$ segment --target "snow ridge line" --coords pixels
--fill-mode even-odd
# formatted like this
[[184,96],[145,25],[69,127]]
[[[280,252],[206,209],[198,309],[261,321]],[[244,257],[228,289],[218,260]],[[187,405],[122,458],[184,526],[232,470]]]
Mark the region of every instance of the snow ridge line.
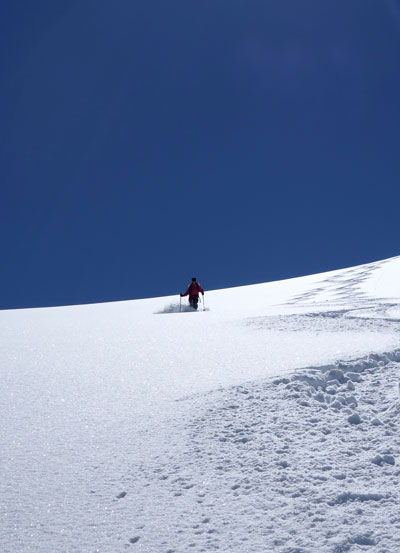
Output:
[[396,348],[395,350],[379,353],[371,353],[357,359],[346,361],[339,361],[331,364],[319,366],[310,366],[306,368],[299,369],[295,369],[295,372],[300,371],[309,370],[311,371],[326,372],[333,369],[348,370],[351,368],[356,372],[362,372],[367,369],[376,366],[384,366],[391,362],[400,362],[400,348]]
[[[364,357],[349,361],[343,361],[319,367],[311,367],[295,370],[295,373],[287,377],[279,377],[272,380],[272,384],[276,385],[283,384],[289,386],[297,382],[307,386],[309,397],[304,396],[300,402],[303,406],[309,406],[309,398],[316,400],[325,408],[332,408],[338,410],[344,408],[356,409],[359,403],[354,395],[355,384],[363,382],[363,373],[376,369],[381,370],[388,365],[400,363],[400,348],[379,354],[371,353]],[[392,396],[392,403],[389,409],[399,411],[400,384],[399,380]],[[348,423],[355,425],[361,424],[362,420],[356,412],[348,416]]]
[[[343,373],[360,374],[369,369],[376,367],[383,367],[391,363],[400,363],[400,347],[394,350],[381,353],[371,353],[365,356],[352,360],[344,361],[340,361],[330,364],[318,366],[312,366],[296,369],[289,374],[293,374],[293,379],[309,381],[310,384],[317,384],[322,385],[327,373],[331,377],[338,380],[341,385],[348,379],[343,378]],[[279,383],[283,379],[277,378],[272,379],[274,384]],[[359,381],[356,375],[349,378],[353,381]],[[323,373],[325,377],[318,379],[316,375]],[[309,377],[305,373],[311,373]]]
[[[326,365],[301,367],[289,370],[280,374],[283,376],[268,376],[256,381],[265,383],[270,382],[274,384],[287,383],[291,380],[301,380],[307,382],[316,388],[319,386],[324,387],[325,377],[319,378],[316,375],[337,370],[343,373],[361,373],[368,369],[378,366],[383,367],[393,362],[400,363],[400,347],[394,350],[381,353],[371,353],[359,358],[353,360],[343,361],[339,361]],[[211,396],[217,392],[222,392],[224,389],[223,385],[206,392],[200,392],[183,396],[174,400],[179,403],[197,398]],[[241,384],[244,386],[254,384],[255,381],[246,381]],[[340,376],[341,383],[349,379],[344,379]],[[399,383],[399,396],[400,394],[400,381]],[[236,388],[237,384],[231,387]]]

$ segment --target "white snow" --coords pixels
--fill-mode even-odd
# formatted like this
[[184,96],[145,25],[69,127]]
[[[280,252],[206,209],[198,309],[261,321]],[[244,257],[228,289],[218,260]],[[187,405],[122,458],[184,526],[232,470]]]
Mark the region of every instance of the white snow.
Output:
[[179,296],[96,305],[0,312],[0,364],[2,392],[0,396],[1,482],[0,509],[0,552],[5,553],[115,553],[129,550],[150,553],[217,551],[236,553],[335,553],[365,551],[400,552],[399,473],[400,261],[399,257],[371,264],[286,281],[206,292],[206,310],[179,312]]

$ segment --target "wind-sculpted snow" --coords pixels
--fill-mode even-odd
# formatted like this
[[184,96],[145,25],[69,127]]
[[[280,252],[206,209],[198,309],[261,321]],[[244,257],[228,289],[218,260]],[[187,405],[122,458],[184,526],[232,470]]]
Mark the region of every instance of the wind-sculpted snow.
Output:
[[179,297],[64,308],[0,312],[0,440],[1,446],[0,553],[117,553],[130,550],[151,553],[225,552],[234,553],[328,553],[359,552],[396,553],[400,551],[399,477],[400,443],[400,348],[400,257],[358,267],[287,281],[209,292],[205,296],[207,311],[179,311]]

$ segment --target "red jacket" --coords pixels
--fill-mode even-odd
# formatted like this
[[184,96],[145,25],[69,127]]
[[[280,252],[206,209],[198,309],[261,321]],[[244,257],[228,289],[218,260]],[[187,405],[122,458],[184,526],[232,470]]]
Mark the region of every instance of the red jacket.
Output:
[[198,282],[191,282],[183,296],[187,296],[188,295],[191,297],[198,297],[201,292],[204,296],[204,291],[203,289]]

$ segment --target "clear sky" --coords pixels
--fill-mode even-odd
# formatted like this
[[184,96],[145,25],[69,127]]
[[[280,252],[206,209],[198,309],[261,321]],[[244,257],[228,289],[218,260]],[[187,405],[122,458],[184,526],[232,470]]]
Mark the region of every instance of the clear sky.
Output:
[[182,292],[194,275],[207,290],[280,279],[368,262],[399,254],[400,98],[400,10],[398,0],[168,0],[74,0],[59,2],[52,0],[2,0],[0,7],[0,149],[1,183],[0,223],[1,273],[0,308],[44,306],[159,296]]

